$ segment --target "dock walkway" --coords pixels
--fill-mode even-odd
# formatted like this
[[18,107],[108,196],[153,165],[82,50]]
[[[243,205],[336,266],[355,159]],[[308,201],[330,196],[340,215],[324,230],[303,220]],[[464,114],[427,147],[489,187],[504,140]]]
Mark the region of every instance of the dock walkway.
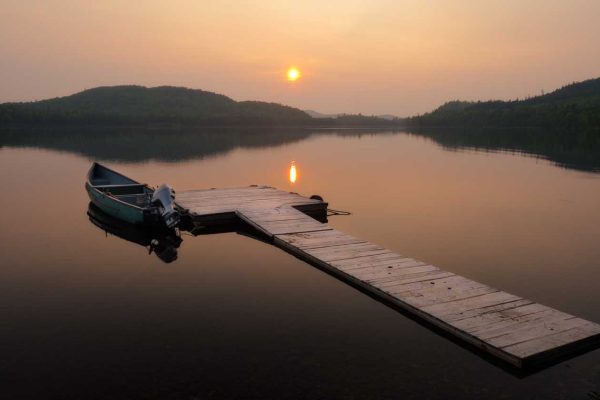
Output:
[[196,223],[208,227],[241,219],[272,240],[275,245],[310,263],[318,266],[343,279],[465,341],[517,367],[525,367],[570,354],[600,344],[600,325],[499,290],[340,232],[310,216],[325,217],[328,203],[264,186],[253,186],[248,188],[200,190],[180,192],[177,196],[177,204],[188,211]]

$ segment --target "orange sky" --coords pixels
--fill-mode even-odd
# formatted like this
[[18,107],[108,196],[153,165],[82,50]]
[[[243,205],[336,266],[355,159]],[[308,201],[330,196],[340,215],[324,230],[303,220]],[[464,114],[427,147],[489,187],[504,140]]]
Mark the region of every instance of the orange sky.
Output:
[[[570,82],[600,76],[600,1],[596,0],[479,0],[366,0],[285,2],[280,0],[250,1],[149,0],[141,1],[2,0],[0,11],[0,102],[32,100],[64,95],[95,86],[126,84],[187,86],[223,93],[237,100],[252,99],[279,102],[301,108],[329,112],[389,113],[403,116],[427,111],[448,100],[463,99],[517,98],[552,90]],[[300,69],[302,76],[296,83],[286,80],[286,69],[293,65]]]

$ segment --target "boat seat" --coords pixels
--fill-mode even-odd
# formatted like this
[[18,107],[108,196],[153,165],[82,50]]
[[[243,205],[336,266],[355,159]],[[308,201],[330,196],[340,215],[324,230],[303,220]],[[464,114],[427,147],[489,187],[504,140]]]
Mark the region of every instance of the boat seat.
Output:
[[109,193],[116,196],[121,195],[133,195],[144,194],[150,191],[145,184],[126,184],[124,185],[108,185],[96,186],[97,189],[105,193]]
[[124,194],[122,195],[114,195],[112,196],[122,201],[142,207],[148,206],[150,204],[151,196],[148,194]]
[[97,185],[93,185],[97,188],[110,188],[129,187],[144,187],[148,185],[144,184],[140,184],[142,183],[138,184],[117,184]]

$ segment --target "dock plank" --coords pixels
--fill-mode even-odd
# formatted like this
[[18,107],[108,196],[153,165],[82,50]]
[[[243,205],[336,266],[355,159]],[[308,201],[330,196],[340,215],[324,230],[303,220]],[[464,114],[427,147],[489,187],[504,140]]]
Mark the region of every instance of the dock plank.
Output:
[[503,348],[503,350],[522,358],[531,358],[532,355],[540,357],[552,357],[547,353],[551,351],[564,353],[563,348],[568,347],[573,348],[572,346],[578,342],[585,340],[589,346],[590,339],[594,339],[598,335],[600,335],[600,327],[595,323],[588,321],[584,321],[584,323],[578,327],[525,341],[509,346]]

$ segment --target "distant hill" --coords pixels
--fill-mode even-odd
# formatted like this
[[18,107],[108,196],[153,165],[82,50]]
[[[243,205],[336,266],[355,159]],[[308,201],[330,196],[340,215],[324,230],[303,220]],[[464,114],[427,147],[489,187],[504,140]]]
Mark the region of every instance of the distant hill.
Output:
[[68,96],[33,102],[11,103],[0,104],[0,127],[4,126],[70,124],[126,126],[156,124],[161,125],[188,125],[217,127],[240,126],[273,126],[322,127],[349,127],[356,128],[397,126],[401,121],[361,115],[326,115],[311,111],[312,115],[302,110],[279,104],[255,101],[236,101],[226,96],[202,90],[165,86],[151,88],[130,85],[93,88]]
[[[336,118],[351,115],[349,114],[342,113],[332,114],[327,114],[321,113],[317,111],[308,109],[310,110],[304,110],[307,114],[314,118]],[[368,116],[365,118],[373,118],[373,117],[386,120],[392,120],[398,122],[402,119],[394,115],[388,114],[383,114],[379,115]]]
[[201,90],[166,86],[150,88],[139,86],[113,86],[90,89],[69,96],[33,102],[0,104],[0,122],[9,123],[76,123],[99,124],[175,123],[208,125],[257,124],[296,125],[306,123],[311,120],[310,116],[301,110],[279,104],[253,101],[245,101],[237,102],[226,96]]
[[340,114],[327,114],[323,113],[313,110],[302,110],[305,112],[313,118],[335,118]]
[[329,121],[331,125],[338,127],[359,127],[363,126],[385,128],[400,128],[404,126],[404,119],[394,117],[392,119],[379,116],[371,116],[360,114],[339,114],[334,118],[325,118],[320,120],[325,121]]
[[598,78],[568,85],[550,93],[522,100],[473,102],[454,101],[446,103],[432,112],[406,119],[407,125],[414,127],[543,127],[561,129],[600,129],[600,78]]
[[376,117],[389,120],[397,120],[402,119],[398,117],[398,116],[390,114],[379,114],[381,115],[377,115]]

